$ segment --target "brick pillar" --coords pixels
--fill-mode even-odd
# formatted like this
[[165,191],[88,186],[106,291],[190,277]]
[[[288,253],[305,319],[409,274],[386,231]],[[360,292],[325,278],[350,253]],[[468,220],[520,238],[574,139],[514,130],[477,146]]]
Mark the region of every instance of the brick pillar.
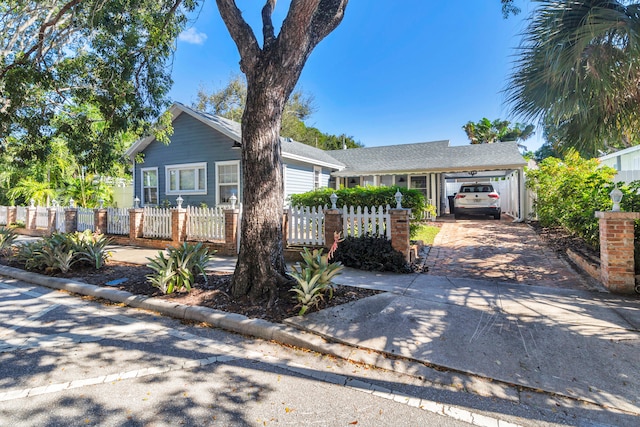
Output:
[[129,209],[130,229],[129,236],[131,240],[134,240],[143,237],[143,220],[144,222],[143,214],[144,210],[140,208],[136,209]]
[[101,209],[94,209],[94,232],[98,234],[107,234],[107,210],[103,208]]
[[187,210],[183,208],[176,208],[171,210],[171,220],[172,242],[175,244],[179,244],[186,241]]
[[410,209],[390,209],[391,221],[391,239],[392,247],[403,254],[408,263],[410,260]]
[[325,246],[329,251],[334,242],[334,231],[339,233],[343,231],[343,224],[341,211],[338,209],[328,209],[324,211],[325,216],[324,221],[324,234]]
[[17,212],[17,208],[14,206],[10,206],[12,207],[7,207],[7,225],[14,224],[16,223]]
[[64,212],[65,214],[65,233],[72,233],[77,231],[77,208],[65,208]]
[[35,230],[36,228],[36,207],[34,206],[28,206],[26,209],[26,214],[25,229],[31,230]]
[[237,238],[239,214],[239,209],[228,209],[224,211],[225,215],[225,247],[228,254],[237,254]]
[[56,231],[56,220],[57,210],[55,207],[52,207],[48,208],[48,222],[46,234],[50,236],[51,235]]
[[635,282],[634,253],[634,220],[640,219],[640,213],[630,212],[618,212],[608,211],[606,212],[596,212],[595,217],[599,218],[601,273],[601,280],[605,287],[612,292],[622,294],[634,294]]

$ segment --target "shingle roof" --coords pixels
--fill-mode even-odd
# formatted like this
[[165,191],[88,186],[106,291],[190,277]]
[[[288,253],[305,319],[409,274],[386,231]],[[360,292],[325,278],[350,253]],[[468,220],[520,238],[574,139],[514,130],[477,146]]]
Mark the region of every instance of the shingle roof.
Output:
[[459,146],[450,146],[448,140],[430,142],[339,150],[334,150],[327,152],[332,156],[346,165],[346,168],[333,174],[340,176],[366,175],[381,174],[394,174],[416,172],[445,172],[475,169],[495,170],[517,168],[527,164],[519,151],[516,142],[506,142]]
[[[303,161],[314,164],[327,166],[336,169],[340,169],[344,167],[342,163],[331,156],[326,151],[289,139],[281,138],[282,153],[284,158]],[[241,143],[241,127],[240,123],[219,116],[196,110],[176,102],[170,109],[174,119],[180,114],[184,112],[198,119],[202,122],[224,134],[235,141]],[[151,136],[142,139],[137,142],[127,151],[127,155],[131,157],[145,148],[155,139]]]

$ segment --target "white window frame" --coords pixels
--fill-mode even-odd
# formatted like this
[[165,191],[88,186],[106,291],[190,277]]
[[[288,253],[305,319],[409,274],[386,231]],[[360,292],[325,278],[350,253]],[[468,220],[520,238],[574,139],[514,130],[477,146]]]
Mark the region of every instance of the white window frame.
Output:
[[[225,161],[215,162],[215,171],[216,193],[216,205],[225,204],[221,202],[220,197],[221,192],[220,189],[221,185],[228,186],[232,185],[236,185],[237,188],[236,192],[236,196],[239,204],[241,199],[240,192],[240,178],[241,180],[240,160],[233,160],[231,161]],[[237,169],[238,182],[234,183],[225,183],[221,184],[219,177],[219,167],[228,165],[235,165]]]
[[313,166],[313,189],[316,190],[322,187],[322,167],[320,166]]
[[[149,167],[140,169],[141,181],[141,199],[142,206],[157,206],[160,200],[159,186],[159,182],[158,167]],[[157,196],[158,203],[155,204],[151,203],[146,203],[146,201],[145,184],[144,180],[145,176],[145,172],[149,172],[151,171],[155,172],[156,176],[156,183],[155,187]],[[147,187],[150,188],[155,188],[153,187]]]
[[[165,165],[165,193],[168,195],[207,195],[207,162],[200,162],[198,163]],[[171,190],[170,185],[171,171],[177,171],[176,177],[177,179],[176,183],[178,188],[180,187],[179,174],[180,171],[189,170],[195,171],[195,184],[199,185],[199,175],[198,171],[204,168],[204,188],[197,188],[193,190]]]

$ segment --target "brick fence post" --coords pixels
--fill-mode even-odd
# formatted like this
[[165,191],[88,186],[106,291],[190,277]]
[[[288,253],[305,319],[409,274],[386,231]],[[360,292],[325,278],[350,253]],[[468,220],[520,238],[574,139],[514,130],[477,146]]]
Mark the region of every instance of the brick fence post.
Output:
[[343,231],[343,227],[342,214],[339,209],[326,209],[324,212],[324,234],[325,248],[329,251],[334,242],[334,233],[337,232],[339,233]]
[[65,208],[64,212],[65,216],[65,233],[72,233],[77,231],[77,208]]
[[391,223],[391,239],[392,247],[403,254],[407,262],[410,262],[410,209],[390,209]]
[[634,294],[635,282],[634,251],[634,220],[640,219],[640,213],[632,212],[606,211],[608,212],[596,212],[595,216],[599,219],[600,241],[601,280],[605,287],[614,293],[625,294]]
[[16,223],[17,217],[17,207],[13,206],[9,207],[7,207],[7,225],[14,224]]
[[225,219],[225,244],[224,244],[226,253],[231,254],[237,254],[237,247],[239,211],[238,209],[224,209]]
[[57,209],[54,207],[49,207],[48,210],[48,222],[46,234],[50,236],[56,231]]
[[171,210],[171,226],[172,242],[175,244],[179,244],[186,241],[186,237],[187,233],[186,231],[187,223],[187,210],[183,208],[175,208]]
[[25,229],[31,230],[35,230],[36,228],[36,224],[37,208],[34,206],[28,206],[26,209]]
[[94,210],[94,232],[98,234],[107,234],[107,210],[103,208]]
[[129,209],[129,217],[130,221],[129,226],[130,226],[129,237],[132,241],[143,237],[143,220],[144,222],[143,214],[144,210],[140,208],[135,209]]

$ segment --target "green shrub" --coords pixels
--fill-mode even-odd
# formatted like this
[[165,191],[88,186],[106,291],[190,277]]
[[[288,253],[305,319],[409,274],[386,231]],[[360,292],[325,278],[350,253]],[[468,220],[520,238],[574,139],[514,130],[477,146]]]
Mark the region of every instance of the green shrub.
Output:
[[333,278],[339,274],[344,267],[338,262],[330,263],[328,254],[323,254],[323,249],[316,249],[311,252],[305,247],[301,255],[303,259],[303,263],[292,267],[293,271],[289,274],[296,280],[296,285],[289,290],[295,294],[300,308],[298,315],[302,316],[307,312],[309,308],[317,307],[320,302],[324,300],[324,295],[329,292],[329,298],[333,298]]
[[401,273],[407,273],[411,272],[411,268],[406,261],[404,255],[393,248],[390,241],[383,237],[366,235],[359,237],[354,237],[350,236],[346,238],[339,244],[334,256],[335,260],[340,262],[345,266],[359,269],[367,271],[389,271]]
[[148,258],[150,262],[147,266],[154,270],[156,274],[148,275],[147,277],[153,286],[161,290],[162,293],[168,294],[185,289],[188,293],[194,284],[196,276],[199,272],[207,283],[205,268],[213,253],[210,253],[208,248],[204,247],[202,243],[190,244],[185,242],[179,248],[169,248],[166,259],[163,252],[159,252],[156,258]]
[[92,233],[88,230],[83,233],[75,233],[73,239],[78,261],[89,265],[98,270],[102,268],[107,260],[112,254],[106,250],[106,246],[110,243],[110,239],[101,234]]
[[11,252],[12,246],[16,240],[18,236],[12,228],[8,227],[0,227],[0,255],[6,255]]

